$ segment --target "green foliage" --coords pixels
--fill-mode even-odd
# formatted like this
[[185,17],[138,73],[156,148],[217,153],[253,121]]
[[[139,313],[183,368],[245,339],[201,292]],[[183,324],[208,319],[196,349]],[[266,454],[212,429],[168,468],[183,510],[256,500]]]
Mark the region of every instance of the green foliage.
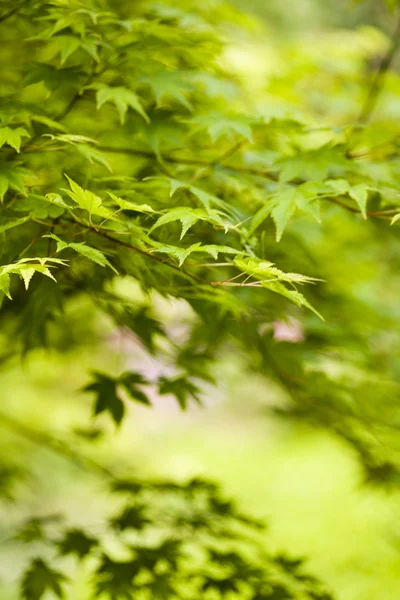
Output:
[[114,378],[102,373],[93,373],[94,381],[85,387],[84,391],[91,392],[95,392],[96,398],[94,409],[94,416],[107,410],[117,425],[120,423],[125,413],[124,403],[119,393],[122,388],[131,400],[147,405],[151,405],[147,396],[137,385],[148,385],[148,381],[140,375],[135,373],[125,373],[118,378]]
[[[96,538],[81,529],[63,529],[63,522],[57,527],[63,531],[61,540],[53,538],[46,530],[42,539],[43,550],[55,549],[59,554],[55,561],[58,569],[65,569],[65,558],[72,554],[77,562],[85,561],[91,568],[96,597],[117,600],[121,598],[131,599],[139,595],[144,598],[186,597],[185,593],[189,591],[192,598],[201,595],[221,598],[228,593],[244,598],[302,598],[308,600],[331,597],[319,582],[306,574],[301,560],[292,560],[283,556],[267,556],[260,543],[263,525],[242,517],[234,505],[224,499],[218,486],[207,481],[196,479],[183,484],[132,480],[115,480],[110,482],[110,489],[123,498],[124,506],[118,514],[108,517],[102,534]],[[22,597],[28,600],[40,600],[49,589],[58,597],[68,594],[69,578],[61,571],[51,568],[42,558],[34,558],[26,570],[21,583]],[[111,539],[118,540],[121,549],[118,554],[108,552],[107,547]]]
[[[105,372],[94,367],[82,401],[92,396],[94,416],[120,424],[131,407],[153,405],[153,398],[174,397],[183,410],[199,399],[218,373],[218,361],[227,349],[242,353],[245,368],[273,382],[288,402],[273,409],[284,417],[306,421],[337,435],[356,450],[369,482],[399,484],[398,391],[400,336],[398,329],[399,182],[398,74],[390,69],[395,44],[373,30],[361,30],[339,38],[327,33],[317,51],[310,41],[267,48],[273,69],[247,78],[229,54],[238,39],[247,39],[249,20],[221,2],[89,0],[3,2],[0,24],[5,50],[0,61],[6,76],[0,99],[0,265],[1,324],[9,357],[40,348],[64,353],[106,336],[107,327],[122,337],[131,334],[159,370],[148,375],[144,368]],[[55,559],[34,558],[20,579],[22,598],[37,600],[49,592],[61,598],[69,583],[58,556],[93,557],[91,572],[96,597],[117,598],[223,597],[329,599],[319,583],[302,573],[300,563],[269,556],[237,527],[258,527],[232,507],[211,484],[196,481],[185,485],[114,481],[112,493],[123,492],[131,497],[118,515],[109,517],[101,536],[62,525],[55,538],[45,533],[42,523],[31,522],[26,541],[38,540],[58,555]],[[297,343],[287,344],[272,334],[277,322],[298,322]],[[86,303],[93,318],[73,329],[68,320],[78,302]],[[172,322],[162,302],[182,308],[182,322]],[[385,51],[380,73],[369,82],[370,63]],[[0,488],[12,499],[9,470],[0,471]],[[112,555],[104,540],[109,535],[119,539],[121,554]],[[389,87],[382,91],[385,70]],[[386,108],[377,103],[382,93]]]
[[43,597],[47,591],[51,591],[59,598],[63,598],[62,584],[67,578],[61,573],[52,569],[41,559],[35,559],[23,576],[21,593],[23,598],[26,600],[38,600]]

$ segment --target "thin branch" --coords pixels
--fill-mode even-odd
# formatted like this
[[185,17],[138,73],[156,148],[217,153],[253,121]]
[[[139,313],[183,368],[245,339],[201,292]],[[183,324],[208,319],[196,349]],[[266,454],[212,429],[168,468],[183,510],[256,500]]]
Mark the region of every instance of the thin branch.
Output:
[[4,14],[0,16],[0,22],[4,22],[5,21],[9,18],[11,17],[19,11],[22,7],[28,3],[28,0],[26,0],[19,5],[14,7]]
[[246,140],[240,140],[242,141],[236,143],[235,145],[230,148],[214,161],[213,161],[212,165],[216,165],[215,166],[219,165],[226,160],[232,156],[244,146],[247,142]]
[[0,413],[0,426],[4,427],[16,433],[33,443],[47,448],[51,450],[73,462],[82,468],[86,470],[88,465],[91,471],[96,471],[113,479],[117,479],[113,473],[89,457],[83,455],[72,448],[66,443],[54,438],[45,432],[36,430],[31,427],[26,425],[4,413]]
[[[209,161],[201,159],[196,159],[180,157],[176,157],[171,155],[164,155],[162,161],[175,164],[189,165],[194,166],[215,167],[219,166],[220,160],[213,161]],[[157,160],[157,156],[153,153],[154,152],[130,148],[118,148],[110,146],[105,146],[101,145],[97,147],[100,151],[127,155],[140,156],[151,159]],[[226,165],[226,168],[239,172],[255,175],[277,181],[278,177],[274,174],[267,171],[248,167]]]
[[[217,281],[208,281],[194,275],[173,264],[166,260],[159,258],[153,254],[146,251],[132,244],[123,241],[108,234],[101,230],[91,227],[86,228],[93,233],[132,251],[140,253],[148,258],[168,267],[174,270],[187,278],[207,286],[213,287],[218,286],[233,287],[237,287],[261,285],[260,282],[254,282],[249,284],[237,283],[230,283],[231,280]],[[72,221],[68,220],[69,223],[75,223],[80,225],[84,225],[78,221]],[[218,265],[225,264],[234,267],[234,265],[230,263],[218,263]],[[201,266],[199,265],[190,265],[193,266]],[[244,274],[242,272],[239,276]]]
[[[367,211],[365,215],[375,218],[387,220],[391,220],[390,214],[395,214],[400,212],[400,208],[398,209],[393,209],[378,211]],[[336,198],[329,197],[325,197],[324,200],[337,205],[341,207],[350,212],[357,214],[362,214],[361,210],[360,210],[345,203]]]
[[382,91],[385,77],[388,70],[392,63],[400,44],[400,10],[399,13],[397,23],[391,39],[390,47],[382,60],[373,80],[360,115],[358,121],[360,123],[364,124],[368,122],[375,108],[380,95]]
[[210,283],[196,276],[185,271],[179,267],[144,250],[132,244],[123,241],[108,234],[101,230],[97,229],[93,227],[88,227],[87,225],[75,220],[68,220],[69,223],[75,223],[87,228],[91,232],[106,239],[128,249],[136,252],[148,258],[166,266],[178,272],[182,275],[203,284],[208,284]]

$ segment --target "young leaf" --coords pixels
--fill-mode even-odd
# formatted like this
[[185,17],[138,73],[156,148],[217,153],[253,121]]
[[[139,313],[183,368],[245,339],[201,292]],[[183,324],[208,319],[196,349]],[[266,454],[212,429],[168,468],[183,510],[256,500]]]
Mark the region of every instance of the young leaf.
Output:
[[6,222],[0,223],[0,233],[2,233],[8,230],[19,226],[25,223],[31,219],[28,215],[27,217],[23,217],[18,219],[13,219]]
[[126,114],[129,108],[131,108],[142,116],[148,124],[150,120],[143,107],[139,98],[136,93],[124,87],[111,87],[102,83],[89,85],[88,88],[97,89],[96,93],[97,109],[99,109],[106,103],[110,102],[115,105],[119,114],[121,124],[125,123]]
[[21,142],[23,137],[30,137],[30,135],[24,128],[20,127],[13,129],[6,127],[2,127],[0,130],[0,148],[5,144],[9,145],[19,153],[20,151]]
[[364,219],[368,218],[367,217],[366,209],[368,197],[368,191],[371,187],[363,183],[351,187],[348,193],[352,199],[354,199],[358,206]]
[[86,243],[82,242],[77,243],[77,242],[66,243],[54,234],[49,234],[42,237],[47,237],[53,239],[57,242],[57,253],[65,249],[69,248],[80,254],[86,258],[99,265],[103,267],[109,266],[116,274],[118,274],[117,270],[113,266],[108,260],[102,252],[96,248],[87,245]]
[[177,71],[160,71],[150,75],[141,77],[140,81],[149,85],[154,93],[158,107],[160,107],[164,98],[168,97],[173,99],[184,106],[190,111],[192,110],[192,106],[185,95],[194,90],[194,86],[185,77],[185,73]]
[[86,210],[91,215],[96,215],[108,218],[112,218],[112,212],[107,208],[103,206],[103,202],[101,198],[89,190],[84,190],[75,182],[66,175],[68,181],[70,186],[70,190],[65,190],[66,192],[77,205],[82,209]]

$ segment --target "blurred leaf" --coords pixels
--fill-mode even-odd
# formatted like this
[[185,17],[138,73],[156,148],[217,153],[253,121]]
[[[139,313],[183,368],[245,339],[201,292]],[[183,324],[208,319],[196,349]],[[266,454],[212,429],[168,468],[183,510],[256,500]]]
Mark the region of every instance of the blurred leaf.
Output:
[[67,579],[61,572],[52,569],[41,559],[34,559],[26,571],[23,577],[21,593],[24,600],[39,600],[44,596],[47,591],[50,591],[59,598],[64,598],[62,586]]

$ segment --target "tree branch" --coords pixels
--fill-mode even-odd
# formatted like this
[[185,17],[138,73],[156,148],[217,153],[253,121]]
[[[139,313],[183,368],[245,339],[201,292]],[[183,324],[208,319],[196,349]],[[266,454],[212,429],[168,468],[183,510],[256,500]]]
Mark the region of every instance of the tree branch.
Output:
[[25,0],[25,1],[11,9],[7,12],[0,16],[0,23],[5,21],[9,18],[11,17],[19,11],[22,7],[28,3],[28,0]]
[[[213,161],[181,157],[177,157],[170,155],[163,156],[163,161],[175,164],[210,167],[218,167],[221,160],[225,160],[229,157],[227,155]],[[144,150],[128,148],[119,148],[100,145],[95,147],[101,151],[106,152],[136,156],[140,156],[151,159],[157,160],[157,156],[153,152]],[[226,168],[238,172],[256,175],[276,181],[279,179],[275,174],[262,170],[250,167],[247,167],[226,165]],[[236,146],[234,150],[235,152],[238,148]]]
[[117,479],[113,473],[89,457],[83,455],[69,446],[68,444],[52,437],[44,431],[39,431],[16,420],[12,417],[4,413],[0,413],[0,426],[4,427],[14,432],[33,443],[47,448],[73,462],[86,471],[89,466],[91,471],[95,471],[113,479]]
[[400,44],[400,12],[399,10],[398,20],[395,29],[391,38],[391,44],[386,54],[383,58],[373,80],[359,117],[357,122],[364,124],[368,122],[376,106],[378,100],[383,88],[384,80],[386,74],[389,68],[392,63]]

